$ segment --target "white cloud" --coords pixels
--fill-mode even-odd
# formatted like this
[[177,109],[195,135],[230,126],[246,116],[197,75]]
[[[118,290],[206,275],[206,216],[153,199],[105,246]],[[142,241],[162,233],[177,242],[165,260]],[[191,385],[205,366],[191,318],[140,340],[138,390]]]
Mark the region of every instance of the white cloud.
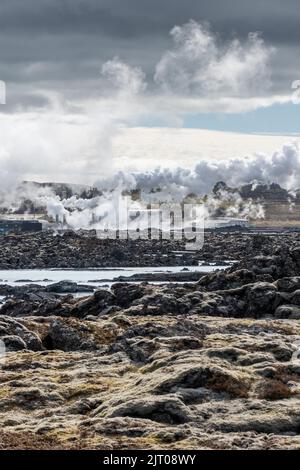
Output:
[[237,39],[222,44],[217,35],[212,32],[208,24],[191,21],[181,26],[175,26],[170,33],[174,42],[173,48],[165,52],[156,67],[155,76],[156,83],[161,86],[164,91],[171,92],[182,95],[192,95],[193,97],[204,96],[240,97],[245,96],[258,96],[270,86],[270,77],[269,62],[273,49],[265,44],[262,38],[256,33],[250,33],[244,43]]
[[132,94],[135,95],[142,92],[146,89],[145,75],[141,68],[137,67],[133,67],[123,62],[117,57],[116,57],[108,61],[103,64],[101,70],[101,74],[104,80],[104,84],[106,88],[114,89],[122,93]]
[[270,60],[275,48],[267,45],[258,33],[250,33],[244,41],[236,38],[229,41],[221,40],[218,34],[212,31],[208,23],[200,23],[192,20],[187,23],[173,28],[170,33],[173,40],[173,48],[163,52],[160,61],[156,64],[153,83],[147,83],[145,74],[141,68],[128,65],[116,57],[104,63],[101,70],[102,82],[102,102],[116,101],[125,96],[130,97],[132,107],[134,100],[139,102],[139,113],[161,119],[168,123],[180,123],[182,116],[190,114],[214,112],[231,113],[241,113],[288,102],[292,99],[291,94],[285,96],[273,95],[269,90],[271,83],[271,71]]

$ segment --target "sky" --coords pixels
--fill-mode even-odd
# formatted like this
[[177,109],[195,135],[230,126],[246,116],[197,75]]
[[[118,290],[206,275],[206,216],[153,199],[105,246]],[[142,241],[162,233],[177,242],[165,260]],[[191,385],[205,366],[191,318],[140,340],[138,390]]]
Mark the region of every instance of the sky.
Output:
[[234,158],[261,152],[271,155],[287,142],[298,138],[300,117],[300,66],[299,56],[300,36],[300,10],[298,0],[253,0],[249,2],[236,0],[93,0],[0,0],[0,78],[6,85],[6,104],[0,104],[0,173],[3,182],[12,178],[49,179],[89,183],[118,171],[149,169],[155,166],[193,166],[199,159]]

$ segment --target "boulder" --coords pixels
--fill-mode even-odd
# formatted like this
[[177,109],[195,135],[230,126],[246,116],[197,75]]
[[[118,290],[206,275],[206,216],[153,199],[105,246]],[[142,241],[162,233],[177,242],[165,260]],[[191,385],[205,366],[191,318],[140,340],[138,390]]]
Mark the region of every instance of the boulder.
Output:
[[275,318],[283,319],[287,318],[288,319],[300,319],[300,306],[298,305],[281,305],[275,310],[274,315]]
[[101,406],[93,412],[93,415],[103,414],[106,417],[121,417],[126,416],[136,418],[148,419],[162,423],[175,425],[184,423],[189,421],[191,413],[188,408],[180,399],[173,396],[162,396],[160,397],[146,396],[139,399],[134,399],[120,404],[116,406],[110,406],[109,408]]
[[270,314],[272,315],[280,302],[280,297],[277,289],[274,284],[268,283],[259,282],[248,287],[246,293],[245,300],[247,307],[247,312],[250,316],[259,317]]
[[38,351],[42,349],[42,343],[40,338],[35,332],[31,331],[25,326],[17,320],[4,316],[0,316],[0,338],[4,343],[7,351],[16,351],[26,349],[34,351]]
[[61,281],[47,286],[45,290],[48,292],[60,293],[61,294],[67,293],[88,292],[93,292],[94,290],[95,289],[91,286],[78,284],[76,282],[68,281],[64,280],[66,281]]

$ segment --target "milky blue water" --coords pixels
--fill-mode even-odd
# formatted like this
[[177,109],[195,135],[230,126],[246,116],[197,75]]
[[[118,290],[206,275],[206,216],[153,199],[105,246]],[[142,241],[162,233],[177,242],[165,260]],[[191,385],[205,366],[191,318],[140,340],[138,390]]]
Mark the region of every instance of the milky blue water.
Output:
[[218,269],[225,269],[225,266],[209,265],[204,266],[187,266],[165,267],[131,267],[115,268],[93,269],[82,270],[58,269],[49,269],[35,270],[22,269],[16,270],[0,270],[0,284],[17,285],[23,285],[31,283],[29,282],[40,284],[38,285],[46,286],[52,283],[65,280],[72,281],[77,283],[91,285],[95,287],[105,284],[111,284],[118,276],[130,276],[134,274],[155,273],[177,273],[187,269],[191,272],[212,272]]

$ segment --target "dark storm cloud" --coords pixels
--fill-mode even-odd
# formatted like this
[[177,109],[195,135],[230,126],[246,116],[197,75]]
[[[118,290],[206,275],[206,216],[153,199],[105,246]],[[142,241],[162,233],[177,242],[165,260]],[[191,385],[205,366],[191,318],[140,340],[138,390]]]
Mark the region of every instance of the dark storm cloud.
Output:
[[286,90],[291,80],[300,78],[300,68],[298,58],[298,48],[300,44],[300,17],[299,0],[254,0],[248,1],[232,0],[64,0],[0,0],[0,78],[7,81],[13,91],[15,84],[23,84],[24,92],[32,95],[32,90],[37,86],[59,91],[72,89],[73,84],[81,81],[81,86],[96,86],[101,63],[116,55],[134,65],[140,65],[150,77],[153,72],[154,66],[164,50],[170,46],[171,40],[168,33],[173,26],[183,24],[192,18],[198,21],[210,21],[213,30],[219,32],[221,39],[229,39],[236,35],[244,37],[251,31],[261,31],[266,42],[275,46],[279,52],[274,60],[274,74],[275,90]]
[[245,34],[250,30],[262,30],[272,40],[276,42],[292,42],[300,40],[300,33],[299,26],[300,12],[298,0],[263,0],[242,1],[238,0],[141,0],[25,0],[2,0],[0,6],[0,27],[2,32],[32,35],[42,33],[55,34],[59,33],[66,34],[70,33],[85,34],[98,33],[112,37],[123,37],[136,38],[160,33],[164,35],[174,24],[180,24],[192,18],[211,21],[220,30],[224,32],[238,31]]

